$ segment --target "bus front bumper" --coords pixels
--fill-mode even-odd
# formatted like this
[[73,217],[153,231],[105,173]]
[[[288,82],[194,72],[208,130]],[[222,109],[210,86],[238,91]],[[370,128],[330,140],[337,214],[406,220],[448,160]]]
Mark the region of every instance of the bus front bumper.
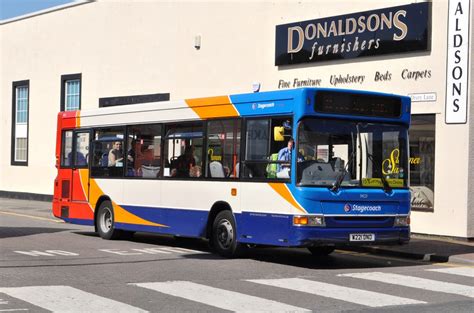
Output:
[[[334,228],[312,227],[297,227],[293,226],[294,230],[292,238],[289,238],[289,246],[298,246],[302,247],[334,245],[336,246],[349,245],[389,245],[406,244],[410,239],[410,227],[384,228]],[[353,237],[366,237],[363,239],[367,240],[367,237],[372,237],[374,240],[366,241],[354,241]],[[353,235],[370,235],[370,234],[374,236],[350,236]]]

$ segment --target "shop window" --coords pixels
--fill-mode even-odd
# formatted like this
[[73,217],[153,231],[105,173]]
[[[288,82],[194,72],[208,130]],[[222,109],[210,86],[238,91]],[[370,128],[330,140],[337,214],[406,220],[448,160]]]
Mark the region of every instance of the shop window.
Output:
[[105,129],[96,130],[94,137],[93,146],[92,175],[94,177],[119,177],[123,176],[124,168],[124,133],[122,128],[107,128]]
[[81,109],[81,74],[72,74],[68,75],[61,75],[61,111],[72,111]]
[[126,163],[126,176],[133,177],[155,178],[161,176],[161,152],[162,126],[159,124],[151,124],[149,125],[143,125],[129,126],[128,129],[127,150]]
[[206,171],[206,177],[213,178],[239,178],[240,162],[240,151],[241,129],[241,120],[233,119],[231,120],[213,120],[208,122],[207,127],[207,146],[206,148],[208,164]]
[[[243,177],[247,178],[263,180],[268,179],[290,179],[290,169],[291,165],[289,161],[279,160],[279,153],[283,148],[287,147],[289,141],[291,137],[291,121],[286,118],[261,118],[259,119],[251,119],[247,120],[246,129],[246,144],[243,165]],[[282,140],[275,141],[275,127],[278,127],[284,131]]]
[[164,177],[191,178],[200,178],[203,174],[203,125],[202,122],[174,124],[167,125],[166,130],[164,149],[165,165],[163,173]]
[[17,82],[13,82],[13,99],[12,110],[13,114],[12,121],[12,138],[11,161],[11,165],[28,165],[28,133],[29,99],[29,81],[19,81]]
[[430,211],[434,211],[434,194],[435,150],[435,114],[426,115],[413,115],[410,130],[410,181],[412,196],[411,202],[413,210]]

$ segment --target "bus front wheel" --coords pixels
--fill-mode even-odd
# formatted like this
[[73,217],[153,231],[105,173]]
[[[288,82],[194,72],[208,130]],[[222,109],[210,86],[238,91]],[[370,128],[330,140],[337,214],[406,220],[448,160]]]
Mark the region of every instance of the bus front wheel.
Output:
[[211,239],[212,245],[216,252],[222,256],[227,257],[236,257],[242,249],[242,245],[237,242],[237,238],[235,222],[232,212],[228,210],[223,211],[219,212],[214,220],[213,225]]
[[98,232],[101,238],[109,240],[114,239],[120,237],[120,230],[115,229],[114,224],[114,215],[112,203],[109,201],[103,201],[99,207],[96,219],[96,224]]

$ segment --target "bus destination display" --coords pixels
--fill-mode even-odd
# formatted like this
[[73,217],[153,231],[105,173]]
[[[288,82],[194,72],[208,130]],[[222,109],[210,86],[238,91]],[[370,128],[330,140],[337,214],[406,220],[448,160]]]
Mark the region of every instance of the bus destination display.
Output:
[[316,94],[315,109],[316,112],[331,114],[357,115],[371,117],[397,118],[401,116],[401,99],[396,97],[382,97],[370,95],[345,93],[341,92],[331,92],[321,91]]

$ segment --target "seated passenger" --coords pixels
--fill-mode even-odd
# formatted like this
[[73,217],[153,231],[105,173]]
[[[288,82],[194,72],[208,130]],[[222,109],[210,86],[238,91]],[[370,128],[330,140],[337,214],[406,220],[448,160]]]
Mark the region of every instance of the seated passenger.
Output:
[[192,167],[191,168],[189,172],[189,176],[192,177],[201,177],[202,173],[201,171],[201,167],[197,165]]
[[119,167],[123,166],[123,162],[122,143],[118,141],[113,143],[113,148],[109,151],[108,158],[108,166],[110,167],[115,166]]
[[190,168],[196,166],[196,164],[194,156],[194,147],[192,146],[187,146],[183,155],[179,156],[176,162],[176,177],[189,177]]
[[[87,160],[86,158],[81,152],[77,151],[76,154],[75,166],[80,166],[87,165]],[[69,152],[66,163],[68,163],[65,165],[72,166],[73,160],[73,158],[72,160],[73,155],[72,151],[70,152]]]
[[135,147],[136,149],[137,142],[136,140],[132,140],[130,148],[127,153],[127,176],[136,176],[137,172],[136,167],[136,152]]
[[81,152],[77,151],[76,154],[76,165],[79,166],[87,165],[88,164],[87,161],[86,157]]

